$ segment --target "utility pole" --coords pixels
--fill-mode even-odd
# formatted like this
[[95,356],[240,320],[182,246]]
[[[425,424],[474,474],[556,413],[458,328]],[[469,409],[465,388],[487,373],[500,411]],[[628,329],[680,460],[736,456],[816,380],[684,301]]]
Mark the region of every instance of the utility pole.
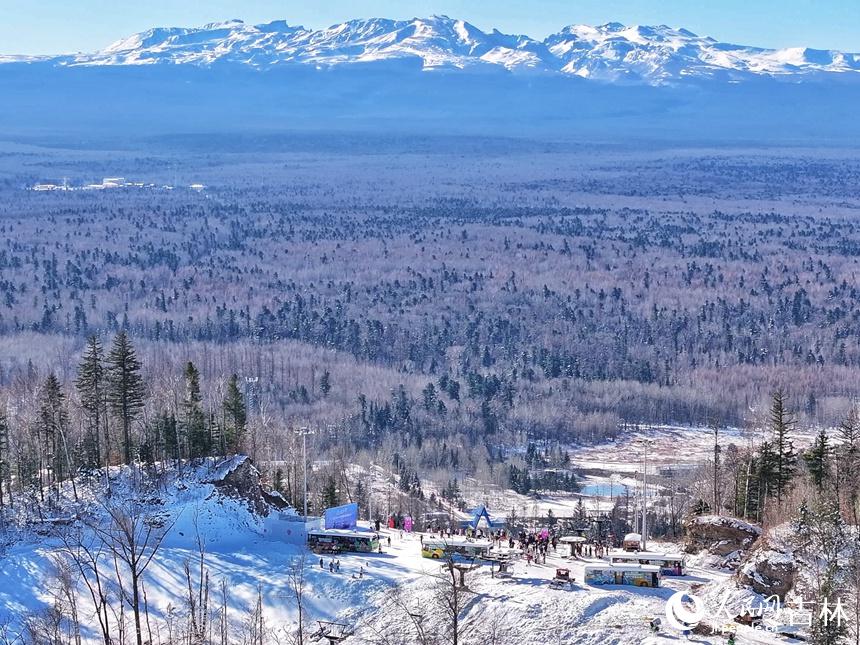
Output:
[[719,488],[719,479],[720,457],[721,449],[719,443],[719,426],[715,423],[713,427],[714,441],[714,454],[713,491],[713,505],[712,512],[716,515],[721,515],[720,509]]
[[651,441],[646,439],[645,443],[643,465],[643,479],[642,502],[642,519],[641,523],[642,533],[641,547],[643,551],[647,551],[647,479],[648,457],[648,453]]
[[307,518],[308,512],[308,508],[307,497],[308,493],[307,474],[307,452],[306,448],[307,436],[315,432],[307,427],[302,427],[298,430],[293,431],[302,436],[303,452],[303,486],[304,508],[304,517]]

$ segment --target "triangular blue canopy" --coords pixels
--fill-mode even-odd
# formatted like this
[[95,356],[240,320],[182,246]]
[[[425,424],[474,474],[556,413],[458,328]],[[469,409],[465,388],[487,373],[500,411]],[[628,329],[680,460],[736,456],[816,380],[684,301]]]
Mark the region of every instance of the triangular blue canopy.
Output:
[[471,518],[466,521],[466,526],[477,529],[479,523],[482,518],[486,519],[487,524],[490,528],[498,525],[498,523],[494,523],[489,514],[485,506],[481,505],[473,510]]

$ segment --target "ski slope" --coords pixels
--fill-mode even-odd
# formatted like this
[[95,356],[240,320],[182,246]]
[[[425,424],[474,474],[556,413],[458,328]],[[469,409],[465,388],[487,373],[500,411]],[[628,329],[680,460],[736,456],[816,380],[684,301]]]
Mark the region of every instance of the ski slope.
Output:
[[[443,613],[434,610],[440,563],[420,556],[421,535],[382,530],[382,553],[341,555],[339,572],[329,572],[329,558],[309,554],[304,547],[304,526],[290,509],[260,517],[242,500],[227,495],[210,482],[217,471],[212,464],[178,473],[169,471],[148,482],[144,491],[131,485],[132,479],[147,479],[122,469],[112,473],[112,500],[126,504],[137,504],[163,519],[170,530],[144,578],[154,637],[166,630],[168,616],[181,617],[188,590],[184,570],[187,562],[195,573],[203,543],[204,565],[210,577],[211,610],[218,609],[220,582],[226,583],[228,614],[237,638],[260,593],[267,629],[282,636],[296,632],[298,610],[288,574],[304,559],[304,612],[311,632],[317,619],[346,623],[354,634],[346,643],[374,643],[382,632],[390,643],[416,642],[401,614],[391,608],[391,599],[402,597],[415,612],[423,612],[424,629],[442,634],[448,625]],[[548,643],[617,644],[676,642],[682,637],[668,629],[654,637],[649,631],[648,621],[664,614],[665,600],[676,591],[697,585],[730,586],[729,573],[697,565],[683,578],[664,578],[664,587],[653,589],[615,586],[597,587],[583,585],[583,560],[568,560],[566,547],[561,544],[557,553],[550,552],[545,564],[515,563],[512,578],[493,578],[487,566],[467,574],[466,583],[471,592],[460,613],[463,643]],[[20,503],[15,515],[7,514],[0,570],[0,622],[19,629],[28,612],[38,611],[51,603],[56,590],[51,559],[62,547],[59,538],[44,536],[23,522],[24,509]],[[67,486],[60,493],[67,520],[77,514],[98,518],[101,482],[78,483],[78,503]],[[738,643],[779,643],[788,641],[740,627]],[[549,587],[557,566],[570,569],[575,585],[560,590]],[[82,600],[79,609],[83,621],[92,624],[93,607]],[[91,626],[82,634],[86,643],[98,642],[98,631]],[[695,637],[692,642],[721,643],[724,637]],[[69,524],[80,529],[82,521]]]

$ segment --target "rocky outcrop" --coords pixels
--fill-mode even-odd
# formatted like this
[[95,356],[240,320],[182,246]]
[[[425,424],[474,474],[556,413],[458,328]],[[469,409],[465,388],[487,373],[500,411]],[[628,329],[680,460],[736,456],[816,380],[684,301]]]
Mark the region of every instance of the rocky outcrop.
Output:
[[735,553],[748,551],[761,535],[761,528],[757,526],[736,518],[710,515],[688,517],[684,522],[685,534],[684,550],[688,553],[699,553],[704,550],[714,555],[721,556],[729,556]]
[[217,465],[215,475],[211,482],[223,494],[247,501],[250,509],[260,516],[266,516],[273,510],[280,510],[289,506],[280,494],[265,490],[261,482],[261,474],[252,463],[249,457],[245,455],[237,455]]
[[797,561],[793,555],[782,550],[765,540],[758,545],[741,565],[736,575],[739,583],[766,597],[776,595],[783,601],[787,593],[794,587],[798,573]]

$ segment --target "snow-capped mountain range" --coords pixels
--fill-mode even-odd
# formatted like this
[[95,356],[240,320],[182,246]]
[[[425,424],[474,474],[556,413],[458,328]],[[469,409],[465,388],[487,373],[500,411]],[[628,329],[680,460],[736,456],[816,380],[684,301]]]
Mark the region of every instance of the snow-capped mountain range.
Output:
[[825,75],[853,78],[860,70],[860,54],[800,47],[777,50],[725,43],[684,30],[663,26],[626,26],[615,22],[597,26],[571,25],[541,41],[525,36],[483,31],[467,22],[442,16],[401,21],[382,19],[354,20],[319,30],[287,25],[283,20],[254,26],[236,20],[193,28],[155,28],[124,38],[95,53],[38,58],[0,57],[0,62],[47,62],[59,66],[185,65],[204,66],[233,63],[263,70],[292,65],[304,65],[320,68],[386,61],[410,62],[424,70],[505,70],[518,74],[528,73],[577,76],[607,82],[628,82],[655,85],[673,84],[686,79],[716,79],[738,81],[765,76],[796,80]]

